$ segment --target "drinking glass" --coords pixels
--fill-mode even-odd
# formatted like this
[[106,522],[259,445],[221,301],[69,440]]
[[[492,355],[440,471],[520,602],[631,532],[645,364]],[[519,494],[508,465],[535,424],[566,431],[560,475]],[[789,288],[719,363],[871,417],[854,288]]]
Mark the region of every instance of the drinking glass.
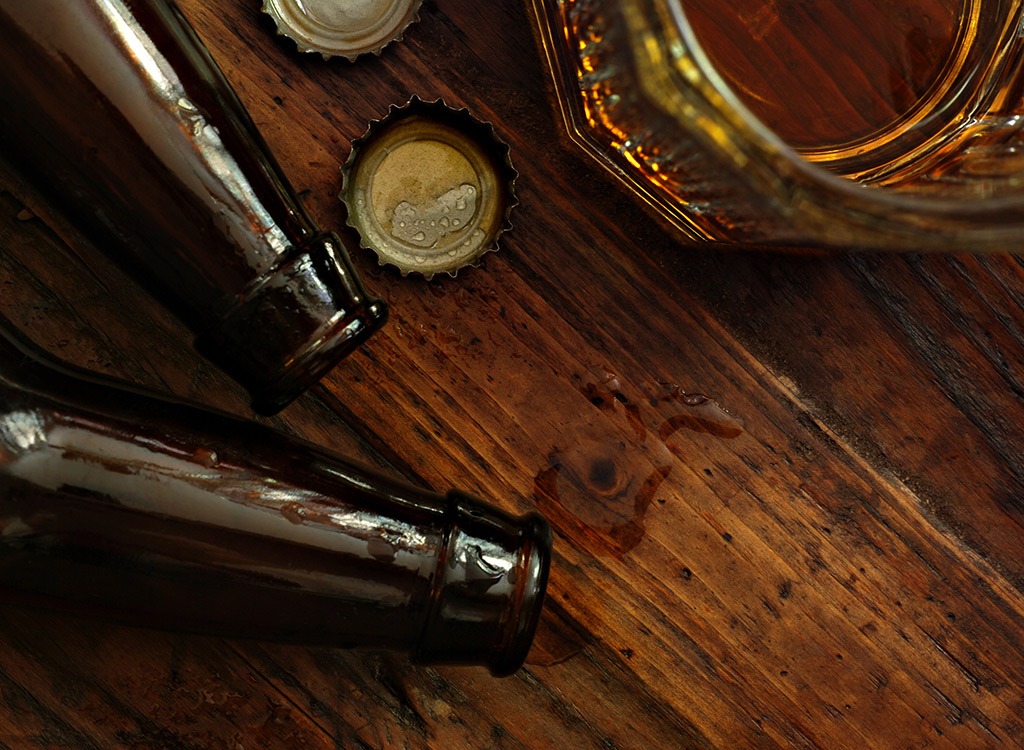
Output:
[[570,137],[612,171],[689,240],[750,244],[802,245],[903,250],[1014,251],[1024,240],[1024,81],[1020,0],[531,0]]

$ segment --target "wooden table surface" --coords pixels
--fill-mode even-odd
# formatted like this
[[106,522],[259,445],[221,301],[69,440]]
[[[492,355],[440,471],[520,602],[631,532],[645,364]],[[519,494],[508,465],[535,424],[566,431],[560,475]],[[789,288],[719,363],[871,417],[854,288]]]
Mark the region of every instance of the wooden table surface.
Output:
[[[387,328],[271,423],[431,487],[467,489],[512,511],[538,507],[554,525],[556,550],[545,615],[526,669],[501,681],[476,668],[412,668],[396,655],[304,648],[152,632],[34,612],[0,609],[0,748],[757,748],[1024,747],[1024,268],[1016,257],[831,254],[811,256],[686,246],[660,227],[612,177],[572,147],[565,135],[525,4],[520,0],[429,1],[402,43],[354,64],[298,54],[259,13],[259,0],[188,0],[181,5],[231,80],[314,217],[324,226],[339,226],[339,167],[368,122],[413,94],[468,107],[509,141],[519,178],[515,228],[480,268],[429,283],[380,269],[367,251],[355,258],[368,285],[392,305]],[[36,342],[67,361],[246,415],[243,391],[191,350],[188,333],[8,170],[0,181],[0,310]]]

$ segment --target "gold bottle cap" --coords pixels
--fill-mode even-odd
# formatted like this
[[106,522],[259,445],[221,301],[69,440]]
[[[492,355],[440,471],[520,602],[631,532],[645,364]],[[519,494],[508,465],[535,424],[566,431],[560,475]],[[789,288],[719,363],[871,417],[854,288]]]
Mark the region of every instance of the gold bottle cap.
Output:
[[344,184],[340,197],[348,209],[347,223],[358,231],[362,246],[376,251],[381,265],[394,264],[402,274],[419,273],[428,279],[441,272],[454,276],[461,267],[475,264],[486,252],[496,250],[499,236],[510,227],[509,214],[515,203],[514,182],[517,175],[509,159],[509,146],[496,138],[493,127],[472,117],[466,109],[453,110],[442,101],[425,102],[416,97],[403,107],[392,106],[384,119],[372,122],[364,135],[355,141],[343,170]]
[[392,41],[399,40],[406,27],[416,20],[422,0],[264,0],[263,11],[274,19],[279,33],[294,40],[300,51],[319,53],[326,59],[332,56],[342,56],[352,60],[364,53],[378,54],[382,48]]

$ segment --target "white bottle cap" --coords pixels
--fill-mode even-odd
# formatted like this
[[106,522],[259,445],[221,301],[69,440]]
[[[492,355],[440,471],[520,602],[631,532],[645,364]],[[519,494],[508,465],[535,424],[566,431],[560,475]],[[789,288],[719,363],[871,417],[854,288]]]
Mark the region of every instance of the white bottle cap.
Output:
[[422,0],[264,0],[263,11],[272,17],[277,25],[279,33],[294,40],[300,51],[320,53],[325,59],[334,56],[342,56],[352,60],[364,53],[379,54],[380,50],[390,42],[400,39],[406,27],[416,20]]

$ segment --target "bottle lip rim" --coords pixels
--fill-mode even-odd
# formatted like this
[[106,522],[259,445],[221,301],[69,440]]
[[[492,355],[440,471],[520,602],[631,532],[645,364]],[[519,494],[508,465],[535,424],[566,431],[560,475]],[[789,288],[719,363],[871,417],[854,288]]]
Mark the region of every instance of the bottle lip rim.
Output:
[[516,615],[506,625],[504,642],[499,646],[488,665],[492,675],[496,677],[510,676],[523,666],[530,650],[543,610],[549,576],[552,550],[552,532],[549,522],[538,513],[532,512],[521,518],[524,523],[522,537],[524,541],[521,567],[528,573],[518,584],[519,599],[511,609]]

